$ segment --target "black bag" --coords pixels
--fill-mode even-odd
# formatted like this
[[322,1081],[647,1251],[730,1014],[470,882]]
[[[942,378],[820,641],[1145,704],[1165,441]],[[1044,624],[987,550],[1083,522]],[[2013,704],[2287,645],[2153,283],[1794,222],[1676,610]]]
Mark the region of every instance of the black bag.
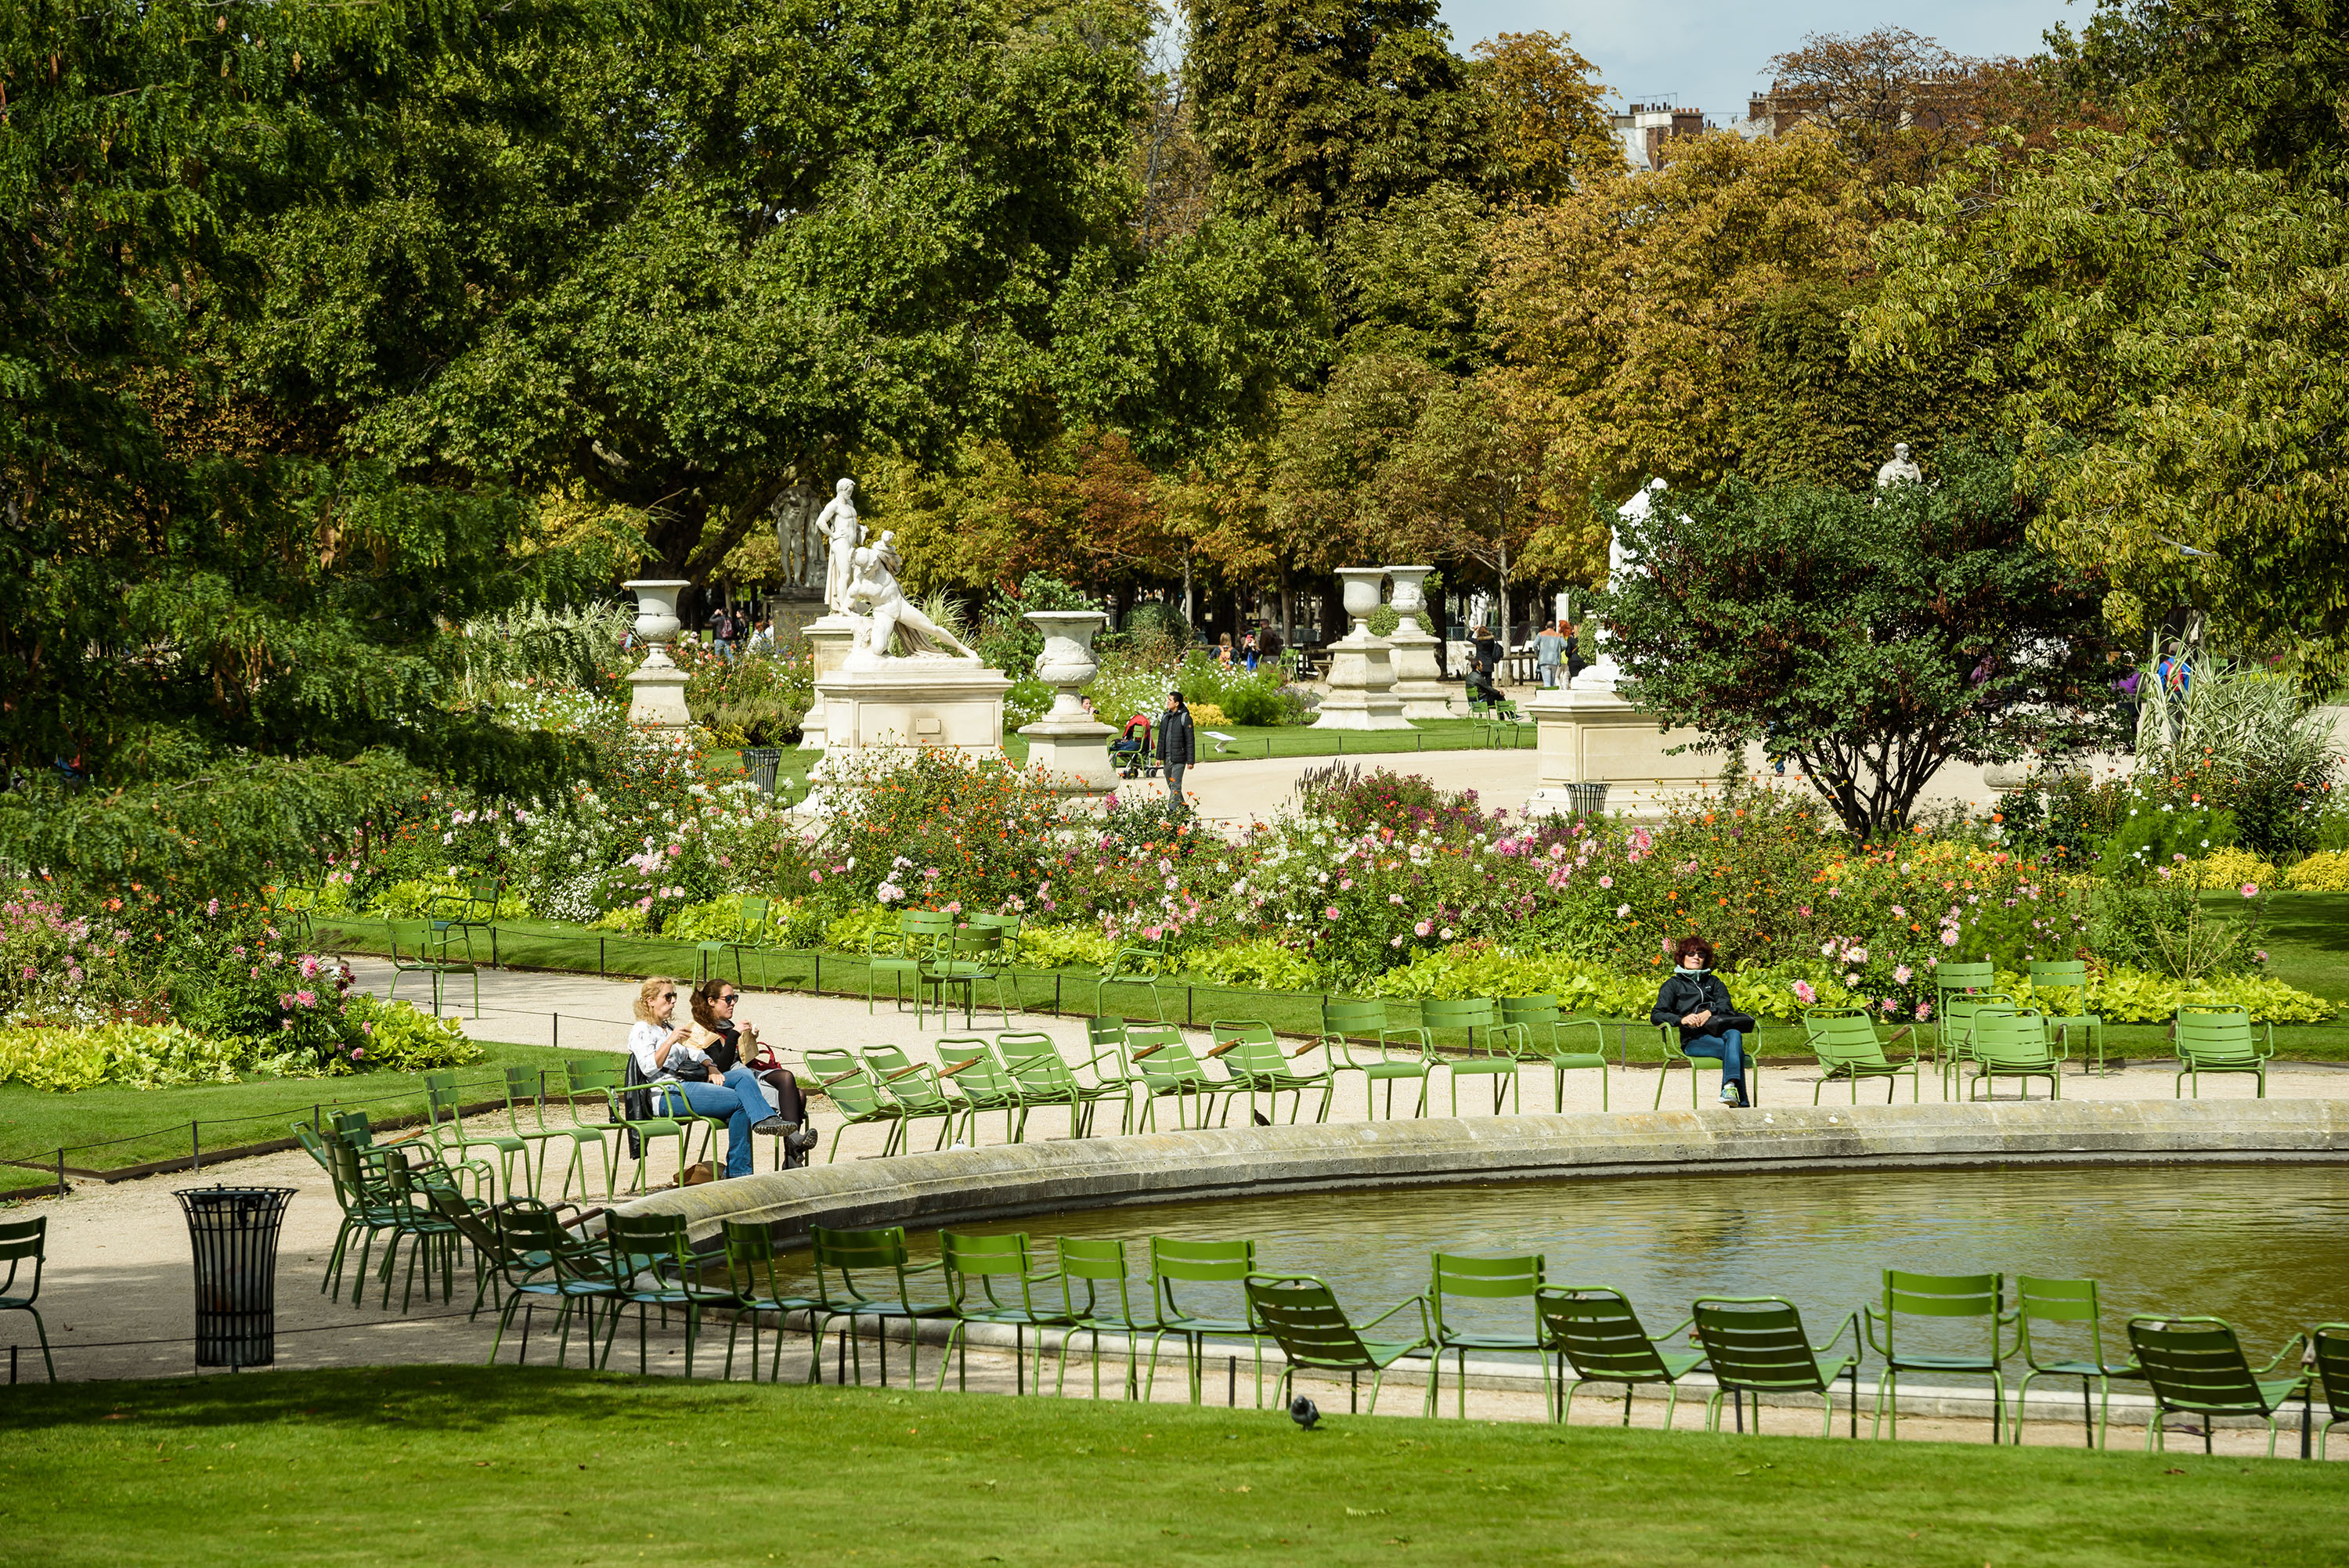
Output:
[[1758,1030],[1758,1021],[1750,1016],[1736,1012],[1732,1012],[1716,1016],[1707,1021],[1704,1031],[1708,1034],[1718,1034],[1728,1029],[1735,1029],[1743,1035],[1751,1035]]

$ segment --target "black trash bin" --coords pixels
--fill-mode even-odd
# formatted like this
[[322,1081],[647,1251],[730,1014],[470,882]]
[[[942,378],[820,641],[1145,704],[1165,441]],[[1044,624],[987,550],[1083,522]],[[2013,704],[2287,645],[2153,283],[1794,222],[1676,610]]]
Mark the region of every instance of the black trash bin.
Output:
[[188,1220],[194,1264],[196,1366],[239,1367],[272,1365],[274,1354],[274,1270],[283,1216],[296,1189],[215,1187],[176,1191]]
[[741,762],[754,785],[763,796],[772,796],[775,790],[781,751],[779,748],[744,748],[740,753]]
[[1577,817],[1600,818],[1604,816],[1609,785],[1604,782],[1570,783],[1567,787],[1573,814]]

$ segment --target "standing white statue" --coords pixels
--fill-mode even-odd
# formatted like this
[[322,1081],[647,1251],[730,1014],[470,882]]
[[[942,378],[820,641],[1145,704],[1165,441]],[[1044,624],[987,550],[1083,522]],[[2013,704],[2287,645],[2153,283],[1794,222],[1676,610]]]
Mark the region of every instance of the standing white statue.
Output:
[[1887,489],[1900,483],[1921,483],[1923,479],[1920,468],[1909,459],[1910,448],[1906,442],[1895,443],[1893,459],[1879,467],[1875,482],[1877,489]]
[[850,586],[854,574],[853,557],[866,534],[854,503],[854,480],[843,477],[836,482],[835,496],[818,516],[816,527],[826,537],[827,548],[824,591],[824,602],[828,610],[836,614],[847,614],[850,604]]
[[885,531],[876,542],[854,550],[850,559],[851,575],[845,593],[846,607],[864,603],[870,605],[870,619],[857,635],[857,653],[874,658],[887,656],[894,634],[904,639],[911,655],[934,654],[947,651],[964,657],[977,658],[973,652],[905,598],[895,574],[903,564],[894,547],[894,532]]

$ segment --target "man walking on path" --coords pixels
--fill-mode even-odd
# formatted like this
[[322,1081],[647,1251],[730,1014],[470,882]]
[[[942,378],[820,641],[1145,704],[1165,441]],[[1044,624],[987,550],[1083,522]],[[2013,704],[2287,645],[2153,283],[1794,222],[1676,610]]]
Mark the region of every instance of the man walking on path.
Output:
[[1192,717],[1178,689],[1168,692],[1168,707],[1161,719],[1157,738],[1157,756],[1165,773],[1171,800],[1177,810],[1184,810],[1183,777],[1185,769],[1195,761],[1195,744]]

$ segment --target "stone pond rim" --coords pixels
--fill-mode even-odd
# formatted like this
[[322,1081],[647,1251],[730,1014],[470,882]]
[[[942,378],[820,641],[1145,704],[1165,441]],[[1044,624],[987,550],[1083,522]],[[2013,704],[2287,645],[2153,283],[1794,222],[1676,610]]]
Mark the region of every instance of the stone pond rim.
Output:
[[1004,1145],[820,1165],[655,1193],[620,1206],[625,1213],[684,1215],[697,1243],[715,1243],[721,1221],[764,1222],[783,1244],[802,1244],[813,1223],[849,1228],[897,1224],[917,1231],[1068,1210],[1280,1193],[1572,1177],[1606,1178],[1770,1171],[2277,1162],[2349,1163],[2349,1101],[2228,1099],[1793,1107],[1454,1119],[1206,1130]]

